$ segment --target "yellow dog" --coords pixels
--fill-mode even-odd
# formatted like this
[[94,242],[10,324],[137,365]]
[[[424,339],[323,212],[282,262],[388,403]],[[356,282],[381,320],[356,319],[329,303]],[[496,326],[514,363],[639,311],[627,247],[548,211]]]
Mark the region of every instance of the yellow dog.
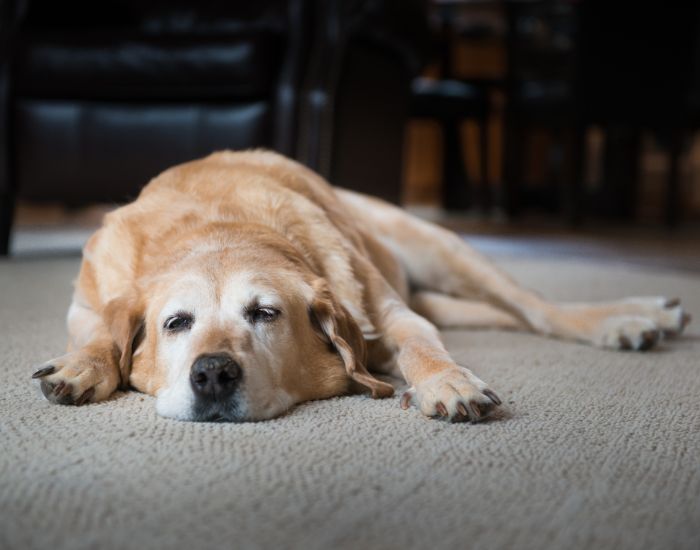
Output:
[[121,384],[155,396],[160,415],[185,420],[257,420],[275,417],[301,402],[367,389],[376,398],[392,396],[392,387],[372,376],[371,371],[403,377],[411,387],[400,400],[404,409],[414,402],[424,415],[476,421],[488,417],[502,403],[495,393],[468,369],[455,363],[443,346],[436,326],[517,328],[614,349],[648,350],[665,334],[679,334],[690,320],[677,301],[659,297],[629,299],[603,304],[556,304],[520,287],[454,234],[413,217],[399,209],[375,199],[330,187],[321,177],[297,163],[269,151],[222,152],[169,169],[147,184],[136,201],[107,215],[103,226],[87,243],[68,319],[70,338],[68,353],[45,364],[34,376],[51,402],[77,405],[107,399]]

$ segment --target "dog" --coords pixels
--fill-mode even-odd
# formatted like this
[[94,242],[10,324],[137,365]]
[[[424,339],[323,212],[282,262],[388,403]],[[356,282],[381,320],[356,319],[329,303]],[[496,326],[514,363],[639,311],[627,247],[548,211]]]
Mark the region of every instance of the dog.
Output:
[[395,206],[367,196],[331,187],[324,179],[302,165],[273,152],[254,150],[239,152],[224,151],[168,169],[148,183],[135,201],[106,215],[102,227],[87,241],[68,316],[69,352],[44,364],[33,376],[50,403],[81,405],[106,400],[119,388],[132,388],[156,397],[156,412],[165,417],[190,421],[254,421],[274,418],[302,402],[363,391],[378,399],[393,396],[394,388],[374,374],[402,377],[410,387],[398,401],[404,410],[414,405],[425,415],[455,421],[478,421],[494,416],[502,401],[484,381],[449,357],[436,327],[459,327],[516,329],[616,350],[649,350],[664,336],[680,334],[690,320],[678,300],[661,297],[632,298],[601,304],[551,302],[515,283],[454,233],[414,217]]

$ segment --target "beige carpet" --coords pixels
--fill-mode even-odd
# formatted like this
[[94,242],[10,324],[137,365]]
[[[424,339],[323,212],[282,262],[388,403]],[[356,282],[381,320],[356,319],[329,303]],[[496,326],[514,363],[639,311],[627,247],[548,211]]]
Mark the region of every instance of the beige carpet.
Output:
[[[562,549],[700,549],[700,337],[696,322],[683,339],[648,354],[607,352],[521,334],[489,332],[452,332],[444,335],[451,351],[493,386],[510,407],[510,419],[481,425],[450,425],[400,410],[397,399],[381,401],[352,397],[305,404],[281,419],[257,424],[191,424],[157,418],[152,398],[135,393],[121,395],[109,402],[80,408],[52,406],[40,399],[29,380],[32,367],[62,351],[65,337],[64,318],[77,259],[32,260],[24,259],[0,263],[0,326],[3,385],[0,390],[0,548],[299,548]],[[696,317],[700,316],[700,281],[695,274],[639,273],[640,268],[608,263],[600,265],[549,258],[543,264],[520,258],[501,261],[519,280],[556,298],[601,299],[626,294],[665,294],[682,296]]]

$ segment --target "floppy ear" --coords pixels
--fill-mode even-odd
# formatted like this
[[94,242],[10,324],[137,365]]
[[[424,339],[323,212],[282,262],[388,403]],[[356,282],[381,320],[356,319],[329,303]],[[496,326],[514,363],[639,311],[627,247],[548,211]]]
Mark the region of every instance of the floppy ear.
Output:
[[141,300],[137,292],[132,292],[109,301],[103,310],[102,316],[109,329],[120,356],[119,363],[119,368],[122,388],[127,388],[129,384],[129,378],[131,371],[133,352],[142,336],[144,327],[143,310]]
[[392,386],[373,377],[367,370],[365,366],[366,354],[366,344],[361,330],[346,308],[336,301],[326,283],[324,279],[318,279],[311,284],[315,294],[309,310],[312,323],[324,340],[335,349],[343,361],[347,374],[356,382],[369,389],[373,398],[380,398],[393,396],[394,391]]

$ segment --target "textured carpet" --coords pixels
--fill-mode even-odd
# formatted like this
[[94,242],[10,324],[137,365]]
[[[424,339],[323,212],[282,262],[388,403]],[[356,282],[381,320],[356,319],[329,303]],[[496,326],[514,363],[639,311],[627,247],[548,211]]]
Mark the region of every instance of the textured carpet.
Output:
[[[79,267],[75,259],[21,260],[0,263],[0,317],[2,385],[0,389],[0,548],[289,548],[574,549],[699,549],[700,540],[700,335],[694,323],[684,338],[646,354],[608,352],[522,334],[481,331],[444,333],[449,349],[501,394],[509,409],[509,419],[478,425],[452,425],[424,418],[415,410],[401,411],[397,399],[376,401],[360,396],[305,404],[279,420],[241,425],[181,423],[156,417],[152,398],[136,393],[121,394],[109,402],[79,408],[52,406],[40,398],[28,379],[33,366],[62,352],[65,341],[64,315],[70,299],[70,282]],[[518,280],[555,298],[600,299],[625,295],[662,293],[683,298],[691,311],[700,316],[700,281],[697,276],[659,272],[649,274],[622,264],[596,264],[550,258],[541,263],[520,258],[499,260]]]

